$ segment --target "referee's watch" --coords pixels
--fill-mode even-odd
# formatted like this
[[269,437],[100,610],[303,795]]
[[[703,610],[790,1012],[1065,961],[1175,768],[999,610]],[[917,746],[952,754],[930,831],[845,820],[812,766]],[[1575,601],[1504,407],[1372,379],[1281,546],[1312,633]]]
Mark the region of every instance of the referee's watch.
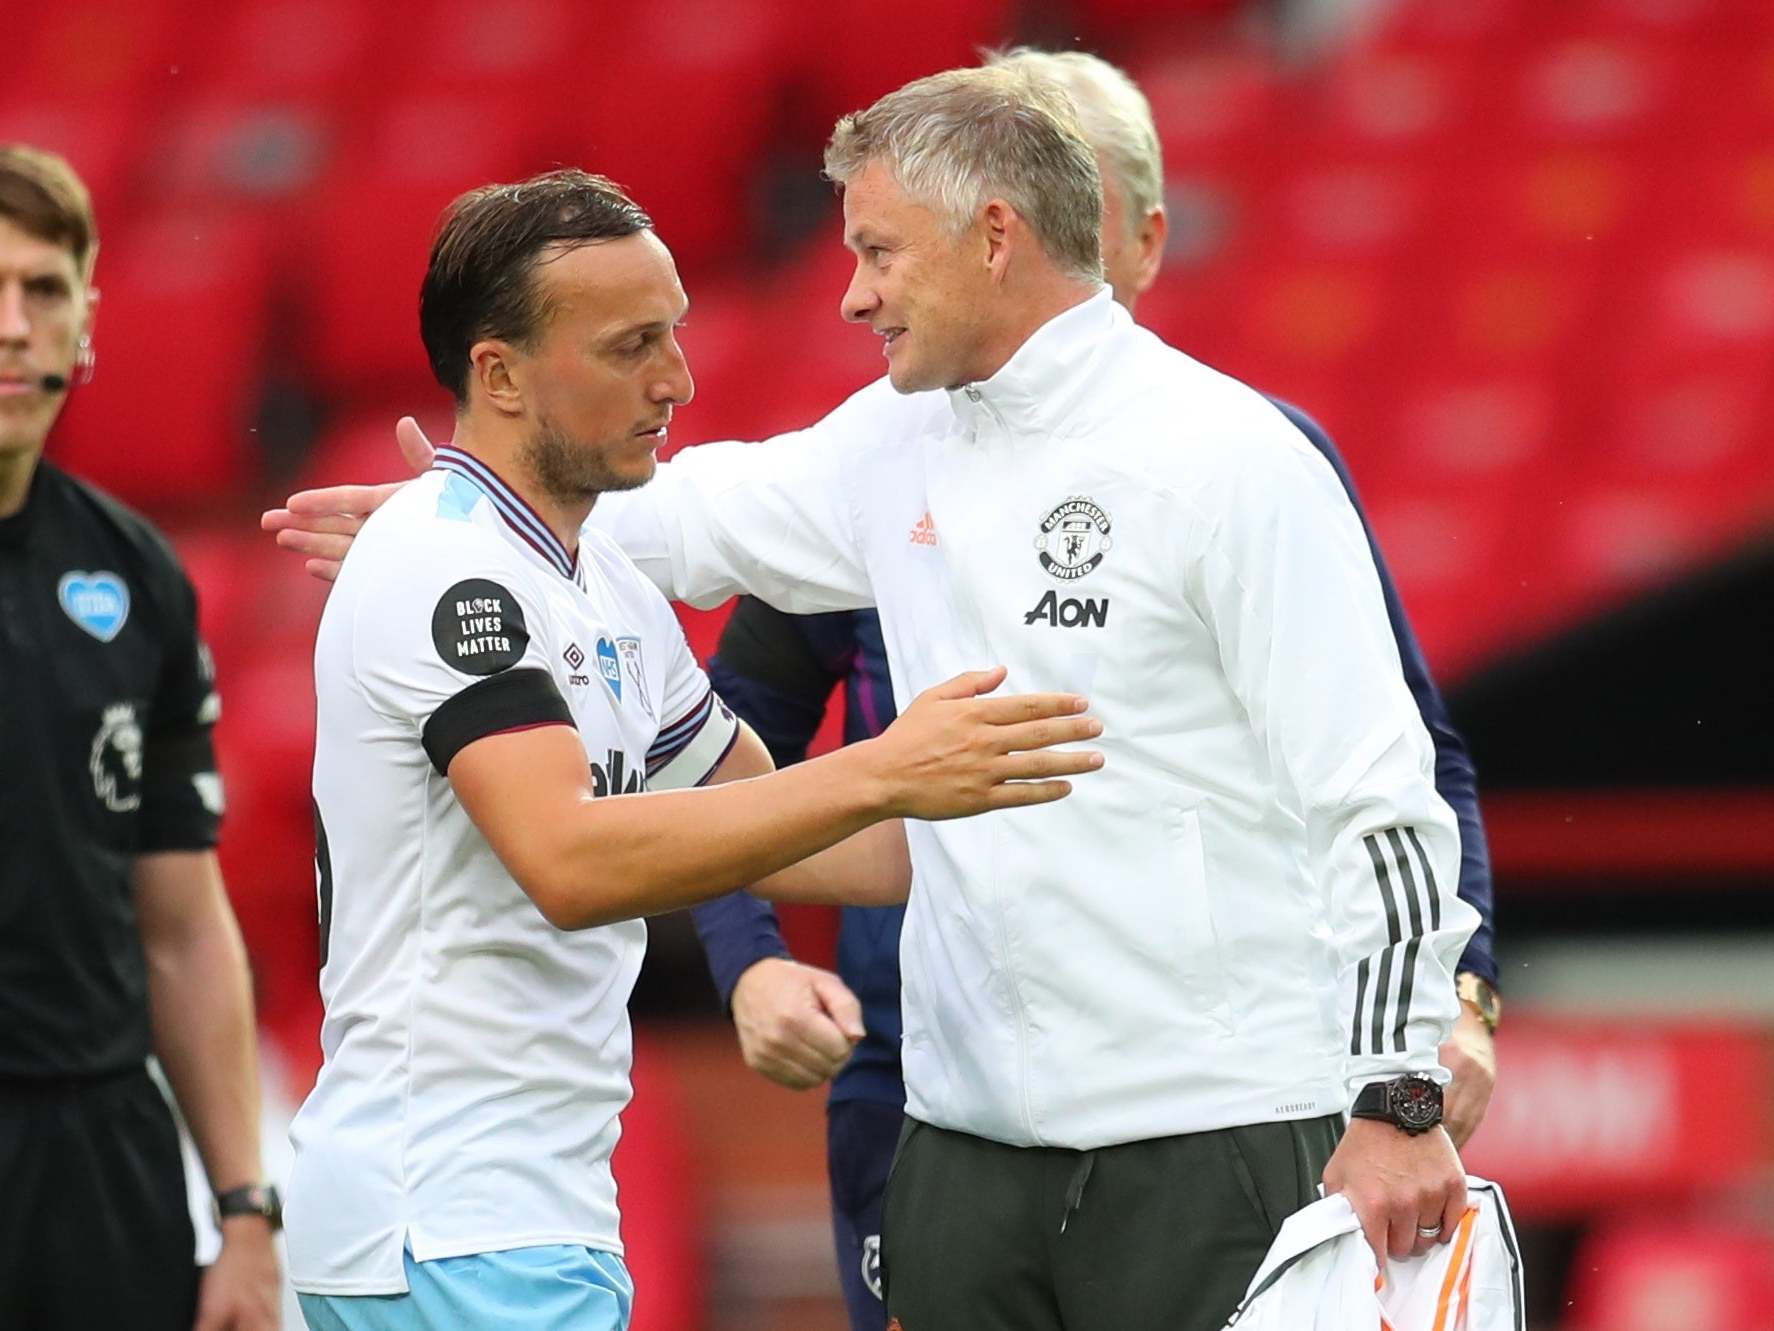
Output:
[[1388,1081],[1370,1083],[1359,1091],[1350,1109],[1351,1118],[1368,1118],[1389,1122],[1411,1136],[1417,1136],[1439,1125],[1443,1116],[1443,1092],[1440,1084],[1428,1077],[1417,1074],[1407,1074]]
[[277,1188],[269,1183],[245,1185],[216,1194],[214,1200],[217,1222],[236,1216],[258,1216],[266,1221],[273,1233],[282,1228],[282,1203]]

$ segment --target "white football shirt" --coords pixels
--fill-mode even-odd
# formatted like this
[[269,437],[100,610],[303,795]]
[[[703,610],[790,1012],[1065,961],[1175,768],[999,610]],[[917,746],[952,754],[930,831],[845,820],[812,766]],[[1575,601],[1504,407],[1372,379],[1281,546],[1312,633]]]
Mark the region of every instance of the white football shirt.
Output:
[[292,1126],[295,1155],[287,1208],[291,1278],[298,1290],[325,1295],[404,1292],[403,1247],[420,1260],[554,1243],[622,1252],[610,1161],[630,1087],[631,1038],[626,1008],[647,934],[641,920],[567,933],[548,924],[467,817],[444,773],[456,751],[489,734],[554,723],[577,728],[599,794],[700,784],[720,765],[738,729],[695,663],[668,603],[608,539],[585,534],[576,559],[492,470],[466,452],[444,447],[434,470],[406,488],[368,521],[343,568],[320,623],[315,662],[318,716],[314,781],[322,936],[323,1070]]

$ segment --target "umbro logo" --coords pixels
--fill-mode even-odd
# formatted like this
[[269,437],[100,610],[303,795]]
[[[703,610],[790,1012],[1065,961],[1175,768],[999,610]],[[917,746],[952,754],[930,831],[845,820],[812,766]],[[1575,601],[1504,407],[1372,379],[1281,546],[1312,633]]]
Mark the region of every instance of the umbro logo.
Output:
[[934,522],[929,512],[927,511],[911,529],[909,535],[909,544],[937,547],[939,542]]
[[576,643],[570,643],[562,655],[572,672],[569,676],[569,684],[581,687],[590,683],[590,677],[579,672],[586,659],[584,652]]

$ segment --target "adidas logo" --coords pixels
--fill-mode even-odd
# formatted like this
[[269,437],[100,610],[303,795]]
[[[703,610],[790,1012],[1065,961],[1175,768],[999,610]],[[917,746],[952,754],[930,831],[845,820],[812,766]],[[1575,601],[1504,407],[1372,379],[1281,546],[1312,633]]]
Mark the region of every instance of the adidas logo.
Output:
[[927,510],[922,517],[912,528],[909,535],[910,544],[936,547],[939,542],[933,519]]

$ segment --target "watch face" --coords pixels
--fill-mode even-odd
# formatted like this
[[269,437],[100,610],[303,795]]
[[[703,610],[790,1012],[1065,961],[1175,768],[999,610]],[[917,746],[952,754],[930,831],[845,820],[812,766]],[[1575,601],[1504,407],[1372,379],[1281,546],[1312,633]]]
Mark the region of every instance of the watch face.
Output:
[[1443,1095],[1441,1086],[1427,1077],[1413,1076],[1400,1077],[1389,1085],[1390,1107],[1398,1125],[1411,1132],[1425,1131],[1442,1122]]

